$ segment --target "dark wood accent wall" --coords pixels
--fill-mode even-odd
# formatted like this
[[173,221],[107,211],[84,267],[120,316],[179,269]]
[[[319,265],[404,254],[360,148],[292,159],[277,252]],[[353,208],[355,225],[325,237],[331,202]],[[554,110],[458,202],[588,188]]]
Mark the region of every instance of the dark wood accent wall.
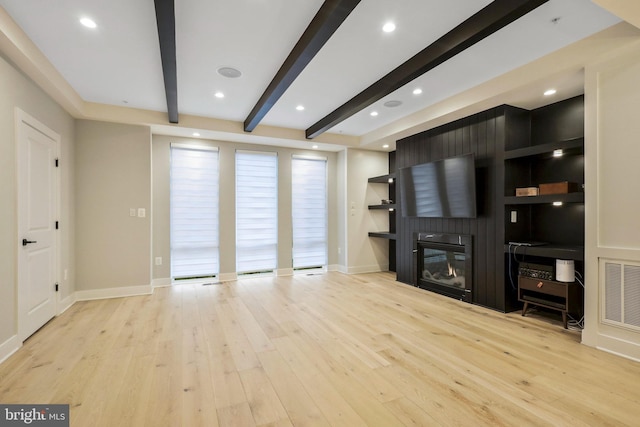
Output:
[[[513,278],[506,269],[509,257],[505,252],[505,245],[509,240],[523,241],[534,240],[580,247],[584,244],[584,203],[578,201],[556,209],[548,203],[520,203],[516,206],[507,203],[506,196],[512,197],[508,202],[513,204],[514,188],[568,180],[580,184],[584,184],[584,161],[582,140],[584,133],[584,97],[579,96],[530,111],[505,105],[399,140],[392,162],[390,156],[390,172],[418,164],[471,153],[475,153],[478,209],[477,218],[468,219],[420,218],[403,217],[401,201],[396,201],[396,269],[398,281],[414,285],[413,244],[414,232],[466,234],[473,236],[473,281],[472,302],[502,311],[512,311],[519,307],[515,288],[509,283]],[[539,146],[550,147],[557,143],[566,144],[570,153],[557,160],[545,155],[532,157],[512,154],[524,148]],[[516,210],[518,215],[517,223],[511,223],[509,218],[510,210]]]
[[404,217],[399,202],[398,207],[396,231],[396,269],[398,281],[413,285],[413,237],[415,232],[431,232],[473,235],[473,303],[508,312],[515,297],[510,289],[506,289],[504,281],[505,261],[503,245],[504,241],[504,153],[506,140],[529,139],[529,111],[507,106],[501,106],[398,141],[396,151],[395,161],[397,169],[422,163],[470,153],[474,153],[476,161],[476,170],[478,213],[477,218],[469,219],[421,218]]

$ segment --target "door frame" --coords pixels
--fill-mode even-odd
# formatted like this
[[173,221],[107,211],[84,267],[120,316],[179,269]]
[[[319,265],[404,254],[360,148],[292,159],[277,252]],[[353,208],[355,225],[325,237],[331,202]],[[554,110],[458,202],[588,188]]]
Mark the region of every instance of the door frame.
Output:
[[[23,134],[23,126],[28,126],[52,140],[54,144],[54,157],[58,161],[60,152],[61,136],[35,118],[16,106],[15,113],[14,130],[15,134],[16,178],[16,233],[14,240],[16,251],[16,280],[15,284],[16,304],[17,335],[20,343],[26,339],[24,328],[26,322],[21,308],[20,291],[21,280],[20,271],[20,246],[22,219],[20,215],[20,202],[21,198],[20,189],[20,174],[22,166],[20,156],[20,145]],[[59,167],[54,168],[53,214],[55,221],[59,220],[60,212],[61,186]],[[60,291],[60,263],[61,258],[60,249],[60,234],[54,231],[52,240],[54,247],[54,257],[53,266],[54,281],[59,284]],[[54,310],[55,316],[60,315],[60,295],[59,291],[54,293]]]

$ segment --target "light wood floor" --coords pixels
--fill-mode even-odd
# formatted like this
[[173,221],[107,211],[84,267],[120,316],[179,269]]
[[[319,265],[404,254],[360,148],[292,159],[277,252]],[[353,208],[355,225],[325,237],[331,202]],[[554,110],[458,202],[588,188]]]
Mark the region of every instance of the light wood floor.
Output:
[[578,344],[580,332],[563,330],[558,319],[549,320],[513,313],[506,315],[399,284],[390,273],[347,276],[333,273],[320,275],[253,279],[211,286],[185,285],[156,289],[154,295],[77,303],[30,338],[18,352],[0,366],[0,403],[70,403],[72,426],[292,426],[321,425],[344,426],[521,426],[640,425],[640,364]]

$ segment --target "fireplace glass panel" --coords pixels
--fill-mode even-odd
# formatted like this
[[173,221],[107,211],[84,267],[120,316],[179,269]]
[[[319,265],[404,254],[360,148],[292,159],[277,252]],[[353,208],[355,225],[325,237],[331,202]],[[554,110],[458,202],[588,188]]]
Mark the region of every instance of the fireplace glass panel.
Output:
[[434,282],[449,287],[457,289],[465,289],[465,265],[466,257],[463,246],[458,249],[438,249],[430,247],[422,247],[423,251],[422,261],[423,259],[421,278],[426,281]]

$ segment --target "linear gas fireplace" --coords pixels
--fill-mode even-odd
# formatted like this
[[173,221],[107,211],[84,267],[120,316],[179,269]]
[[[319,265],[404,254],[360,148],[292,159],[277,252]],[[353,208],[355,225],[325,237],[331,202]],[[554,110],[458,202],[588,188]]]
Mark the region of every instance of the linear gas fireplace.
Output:
[[472,236],[465,235],[419,232],[414,234],[414,282],[418,287],[470,302],[473,298],[471,293],[473,280],[472,261]]

